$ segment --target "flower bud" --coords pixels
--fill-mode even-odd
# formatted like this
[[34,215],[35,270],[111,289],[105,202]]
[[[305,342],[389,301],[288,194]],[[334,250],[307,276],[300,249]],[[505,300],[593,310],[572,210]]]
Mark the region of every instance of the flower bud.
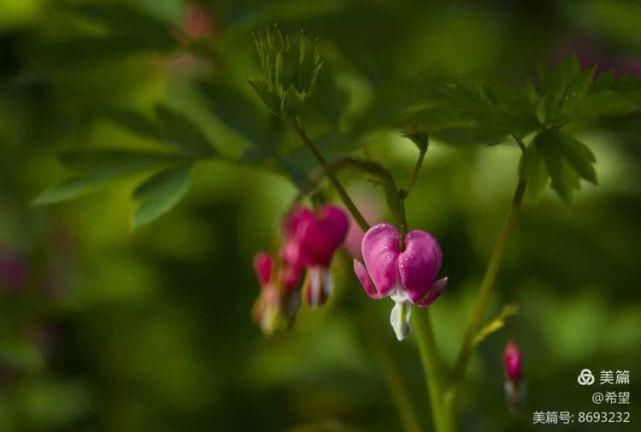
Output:
[[292,117],[298,113],[312,92],[322,64],[318,51],[317,44],[304,36],[302,32],[294,35],[283,36],[276,26],[259,33],[255,39],[256,46],[263,77],[256,79],[250,80],[250,84],[266,106],[275,115],[282,118]]
[[505,377],[504,382],[504,388],[507,401],[511,411],[516,411],[522,402],[524,396],[525,390],[522,380],[522,356],[519,348],[514,342],[510,341],[506,346],[503,354],[504,372]]
[[522,371],[522,362],[520,349],[518,347],[514,342],[508,342],[505,348],[503,355],[503,359],[505,370],[505,375],[506,379],[513,381],[518,381],[521,379]]

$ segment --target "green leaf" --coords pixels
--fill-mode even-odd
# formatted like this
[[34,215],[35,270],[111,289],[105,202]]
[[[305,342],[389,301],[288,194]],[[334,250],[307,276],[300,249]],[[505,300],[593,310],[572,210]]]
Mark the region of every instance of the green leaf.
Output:
[[179,163],[188,159],[184,155],[173,153],[166,153],[142,151],[133,151],[114,149],[108,149],[106,150],[82,151],[65,152],[58,155],[59,161],[65,166],[75,171],[106,170],[110,169],[127,172],[133,172],[156,167],[163,164]]
[[185,155],[206,158],[216,154],[208,139],[197,125],[183,115],[162,105],[157,105],[156,110],[157,121],[153,121],[141,114],[133,111],[116,111],[107,113],[106,117],[134,133],[150,139],[159,141],[171,145]]
[[215,153],[208,139],[199,127],[189,119],[183,115],[164,106],[160,105],[156,107],[157,118],[162,128],[161,138],[168,143],[172,144],[185,153],[196,156],[207,157],[214,155]]
[[69,152],[61,154],[59,158],[62,164],[81,173],[43,191],[32,201],[32,205],[46,205],[70,200],[94,192],[120,178],[137,173],[168,165],[179,163],[185,160],[184,155],[166,153],[146,152],[130,152],[123,150],[99,150],[90,152]]
[[545,166],[544,158],[536,145],[530,145],[523,154],[520,162],[522,179],[523,178],[527,180],[527,192],[534,200],[538,200],[549,183],[549,176]]
[[132,132],[136,134],[156,140],[162,140],[162,132],[159,126],[158,126],[147,117],[139,113],[134,111],[119,110],[110,112],[105,116],[110,120],[111,120]]
[[36,206],[54,204],[80,197],[96,191],[103,187],[108,185],[117,179],[140,171],[144,171],[150,168],[149,166],[123,166],[110,167],[95,170],[87,173],[74,176],[57,185],[44,190],[30,203]]
[[438,137],[457,142],[472,142],[491,145],[503,142],[508,135],[524,136],[536,128],[538,124],[535,111],[531,108],[530,99],[536,98],[535,90],[526,86],[520,91],[502,92],[490,87],[456,77],[448,76],[433,76],[426,78],[425,100],[422,107],[418,107],[415,114],[416,118],[424,116],[424,121],[419,123],[431,132],[438,132]]
[[575,117],[594,117],[603,116],[626,115],[641,111],[641,79],[634,77],[623,77],[617,80],[612,72],[602,75],[598,78],[591,91],[576,109]]
[[[114,62],[135,54],[154,52],[164,53],[175,47],[179,41],[171,34],[171,24],[164,20],[159,19],[133,6],[111,2],[107,5],[74,5],[67,8],[62,4],[60,9],[70,9],[64,13],[77,16],[76,20],[81,20],[85,23],[84,27],[91,27],[93,31],[80,33],[71,25],[66,38],[54,38],[54,41],[36,48],[37,52],[34,56],[36,69],[47,69],[72,70],[98,67],[96,63]],[[75,22],[72,17],[71,22]]]
[[479,330],[473,342],[473,346],[477,346],[490,335],[496,332],[505,326],[507,319],[508,319],[514,316],[518,313],[518,306],[511,304],[503,307],[503,308],[498,316],[492,320]]
[[[203,95],[208,109],[219,119],[235,132],[254,145],[259,146],[268,139],[267,117],[260,111],[255,103],[247,96],[227,83],[209,82],[198,84],[199,93]],[[261,82],[250,82],[257,94],[267,97],[265,91],[261,89]]]
[[582,178],[594,184],[597,184],[597,176],[593,165],[596,160],[593,154],[586,145],[577,140],[571,136],[559,132],[560,138],[560,150],[564,157]]
[[[546,168],[551,180],[552,188],[563,201],[569,205],[573,199],[575,192],[580,188],[579,176],[575,167],[579,162],[577,161],[570,163],[565,154],[565,141],[568,136],[556,130],[542,130],[535,138],[534,143],[543,156]],[[581,164],[590,163],[588,159],[582,159]],[[584,158],[588,155],[584,153]]]
[[188,190],[190,177],[189,176],[190,166],[184,166],[182,167],[166,170],[156,174],[146,181],[135,190],[133,197],[141,203],[132,215],[131,225],[134,230],[153,221],[170,210],[179,203]]

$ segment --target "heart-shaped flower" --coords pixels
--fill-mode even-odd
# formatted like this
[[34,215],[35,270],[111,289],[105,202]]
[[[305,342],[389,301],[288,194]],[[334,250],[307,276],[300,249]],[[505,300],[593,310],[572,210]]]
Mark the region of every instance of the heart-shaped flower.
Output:
[[322,207],[316,212],[304,207],[298,207],[291,212],[285,223],[285,237],[282,252],[283,260],[292,268],[306,268],[308,272],[308,281],[305,288],[305,300],[314,308],[326,302],[331,290],[331,276],[329,269],[334,253],[344,242],[349,226],[349,220],[344,210],[336,206],[328,205]]
[[442,264],[442,251],[437,241],[430,233],[420,230],[409,231],[404,238],[404,249],[401,251],[400,234],[397,228],[389,224],[379,224],[369,228],[362,241],[361,248],[363,263],[354,259],[354,270],[366,293],[373,298],[391,297],[395,303],[390,319],[398,340],[404,339],[409,331],[409,322],[411,310],[408,303],[414,304],[420,307],[427,307],[435,301],[447,285],[447,277],[436,280]]

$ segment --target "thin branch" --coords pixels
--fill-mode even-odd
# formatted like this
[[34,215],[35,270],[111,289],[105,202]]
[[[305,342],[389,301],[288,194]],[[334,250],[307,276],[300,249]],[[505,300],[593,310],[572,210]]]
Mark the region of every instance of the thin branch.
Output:
[[526,151],[526,147],[524,143],[521,138],[520,138],[515,134],[511,134],[512,137],[516,142],[523,153],[527,152]]
[[492,253],[482,281],[478,296],[466,330],[464,339],[459,352],[450,381],[450,390],[451,394],[447,397],[453,399],[457,384],[462,379],[464,375],[471,356],[474,349],[474,342],[480,329],[491,299],[494,285],[507,244],[515,225],[527,183],[525,180],[520,180],[516,188],[513,198],[511,206]]
[[427,150],[427,148],[424,150],[419,150],[419,155],[416,162],[413,172],[412,176],[409,183],[406,188],[400,191],[400,195],[402,199],[406,199],[416,182],[419,176],[421,168],[423,164],[425,155]]
[[369,224],[351,199],[342,185],[329,167],[325,159],[308,136],[299,118],[295,116],[292,120],[293,126],[300,138],[312,153],[337,191],[343,202],[354,219],[365,232],[369,229]]

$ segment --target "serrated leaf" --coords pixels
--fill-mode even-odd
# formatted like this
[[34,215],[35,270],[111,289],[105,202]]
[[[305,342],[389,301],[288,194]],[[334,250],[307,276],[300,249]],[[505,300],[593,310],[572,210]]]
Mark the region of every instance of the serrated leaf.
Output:
[[147,180],[134,191],[133,198],[141,202],[132,217],[131,224],[134,230],[142,226],[151,222],[167,212],[177,205],[187,192],[189,185],[189,174],[190,166],[184,166],[182,167],[166,170],[156,174]]
[[552,130],[544,130],[537,135],[534,142],[544,158],[546,168],[551,180],[551,184],[552,188],[562,200],[565,204],[569,205],[572,201],[578,180],[578,176],[574,172],[563,159],[560,150],[560,145],[558,137]]
[[582,70],[578,59],[573,56],[558,64],[554,69],[547,71],[542,68],[538,68],[538,78],[539,88],[534,91],[541,96],[539,100],[531,103],[540,123],[548,127],[559,127],[573,119],[576,111],[586,98],[594,84],[595,67]]
[[595,83],[591,91],[575,110],[575,117],[591,117],[621,115],[625,115],[641,111],[641,79],[634,77],[626,77],[615,79],[614,74],[610,72],[606,74],[602,74]]
[[597,184],[597,175],[593,165],[596,160],[594,156],[587,146],[569,135],[565,134],[559,132],[560,136],[560,149],[564,157],[582,178],[595,184]]
[[533,142],[543,157],[546,169],[551,179],[552,188],[567,205],[572,201],[574,194],[580,187],[580,177],[596,184],[596,173],[593,166],[595,159],[593,155],[587,147],[572,137],[555,129],[548,129],[540,132],[535,138]]

